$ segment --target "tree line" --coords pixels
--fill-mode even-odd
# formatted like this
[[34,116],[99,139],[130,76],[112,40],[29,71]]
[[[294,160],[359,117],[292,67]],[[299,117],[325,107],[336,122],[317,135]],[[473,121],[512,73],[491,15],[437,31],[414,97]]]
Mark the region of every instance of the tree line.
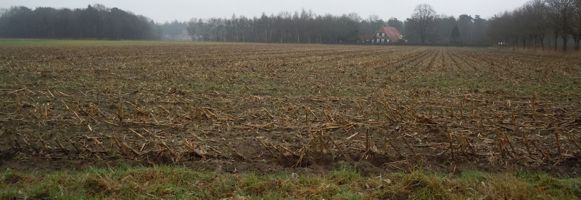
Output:
[[531,0],[521,7],[512,11],[495,16],[490,21],[489,35],[493,40],[508,46],[527,48],[547,48],[549,45],[556,50],[560,47],[565,51],[572,44],[575,50],[580,50],[581,32],[581,0]]
[[235,17],[229,18],[214,18],[206,20],[196,19],[189,22],[188,31],[194,40],[238,42],[315,43],[357,43],[368,37],[372,37],[379,27],[386,25],[394,27],[401,31],[407,44],[436,45],[455,45],[488,46],[493,45],[528,48],[544,48],[551,44],[555,50],[560,47],[566,51],[571,44],[578,51],[581,47],[581,0],[531,0],[524,5],[514,10],[497,15],[489,19],[484,19],[477,15],[472,16],[465,14],[456,17],[440,15],[429,4],[421,4],[416,7],[412,16],[404,21],[393,18],[386,21],[374,16],[364,19],[355,14],[337,16],[329,15],[317,15],[306,11],[291,13],[284,12],[277,15],[263,15],[257,18]]
[[332,43],[336,44],[347,43],[360,43],[368,38],[372,38],[380,27],[388,25],[400,30],[408,44],[439,45],[490,45],[486,32],[488,21],[477,16],[462,15],[458,18],[437,15],[431,6],[422,3],[416,10],[413,16],[404,21],[394,18],[385,21],[376,16],[371,16],[365,19],[354,13],[343,15],[318,15],[306,10],[292,13],[284,12],[277,15],[269,15],[263,14],[259,17],[249,18],[243,16],[227,18],[194,19],[189,22],[188,31],[194,40],[232,42],[255,42],[278,43]]
[[188,29],[194,40],[234,42],[298,43],[355,43],[361,34],[374,32],[381,24],[374,21],[361,20],[359,16],[355,14],[344,15],[340,16],[326,15],[323,16],[314,14],[310,11],[294,12],[293,14],[286,12],[275,15],[269,15],[264,14],[259,17],[249,18],[242,16],[238,17],[233,15],[231,18],[213,18],[205,20],[197,19],[190,21]]
[[58,9],[43,7],[37,8],[33,10],[25,7],[16,7],[0,12],[0,37],[27,38],[68,38],[72,39],[79,38],[110,39],[154,39],[158,38],[159,33],[153,21],[143,16],[138,15],[116,8],[110,8],[100,5],[93,5],[83,9]]
[[205,41],[239,42],[292,43],[313,43],[356,44],[374,37],[377,30],[383,26],[388,25],[400,30],[406,44],[433,45],[479,45],[486,46],[493,45],[528,48],[561,48],[565,50],[572,46],[579,51],[581,44],[581,0],[531,0],[523,6],[497,15],[489,19],[484,19],[477,15],[464,14],[457,17],[440,15],[428,4],[419,4],[411,16],[403,21],[395,18],[384,20],[376,16],[363,18],[354,13],[342,15],[318,15],[310,11],[286,12],[249,18],[235,15],[228,18],[193,19],[188,22],[174,22],[157,24],[148,18],[115,8],[110,8],[100,5],[95,5],[82,9],[69,9],[37,8],[33,10],[25,7],[16,7],[9,9],[0,9],[0,37],[31,38],[84,38],[107,39],[187,39]]
[[404,22],[404,30],[403,32],[409,44],[436,45],[465,45],[476,46],[489,45],[490,42],[486,31],[489,25],[489,21],[482,18],[478,15],[473,16],[465,14],[460,15],[458,18],[450,16],[440,15],[428,4],[421,4],[416,7],[411,17]]
[[394,18],[385,21],[377,16],[371,16],[365,19],[354,13],[343,15],[317,15],[310,11],[291,12],[283,12],[277,15],[263,15],[259,17],[248,18],[243,16],[233,16],[229,18],[192,19],[189,23],[176,21],[162,24],[157,24],[148,18],[115,8],[109,8],[98,4],[82,9],[58,9],[41,7],[33,10],[25,7],[16,7],[6,10],[0,8],[0,37],[31,38],[73,38],[116,39],[188,39],[208,41],[239,42],[294,43],[332,43],[339,44],[358,43],[372,37],[380,27],[387,25],[394,27],[402,32],[409,44],[434,44],[445,45],[449,44],[480,45],[488,44],[484,34],[488,21],[477,16],[462,15],[458,18],[437,15],[429,5],[420,5],[412,17],[404,21]]

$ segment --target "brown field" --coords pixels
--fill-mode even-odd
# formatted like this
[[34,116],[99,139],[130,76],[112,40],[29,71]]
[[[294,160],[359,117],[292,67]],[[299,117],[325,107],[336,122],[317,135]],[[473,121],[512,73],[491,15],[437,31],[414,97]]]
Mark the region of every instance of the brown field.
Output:
[[39,46],[17,45],[0,46],[0,166],[15,168],[71,168],[125,164],[148,165],[166,164],[231,172],[253,170],[265,172],[283,169],[325,169],[344,164],[352,165],[363,171],[406,170],[419,167],[452,171],[469,168],[490,171],[513,169],[528,169],[571,174],[581,173],[581,55],[572,54],[467,48],[392,47],[302,45],[228,44],[182,44],[147,43],[136,45],[45,45]]

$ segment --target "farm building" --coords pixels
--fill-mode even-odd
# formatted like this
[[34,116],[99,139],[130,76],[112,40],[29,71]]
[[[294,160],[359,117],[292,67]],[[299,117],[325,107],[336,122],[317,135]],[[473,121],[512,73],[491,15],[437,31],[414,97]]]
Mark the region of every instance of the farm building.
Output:
[[363,43],[368,44],[393,44],[398,43],[402,41],[403,36],[398,29],[395,28],[390,26],[383,26],[377,30],[374,36],[369,37],[364,37],[362,41]]

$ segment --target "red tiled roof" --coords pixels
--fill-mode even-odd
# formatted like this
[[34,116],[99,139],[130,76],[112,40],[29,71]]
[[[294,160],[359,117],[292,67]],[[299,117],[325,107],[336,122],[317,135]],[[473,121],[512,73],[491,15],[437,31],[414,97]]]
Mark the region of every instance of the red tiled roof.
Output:
[[391,42],[397,42],[400,40],[401,36],[401,35],[400,31],[393,27],[389,26],[383,26],[377,31],[380,32],[385,33],[385,35],[389,38]]

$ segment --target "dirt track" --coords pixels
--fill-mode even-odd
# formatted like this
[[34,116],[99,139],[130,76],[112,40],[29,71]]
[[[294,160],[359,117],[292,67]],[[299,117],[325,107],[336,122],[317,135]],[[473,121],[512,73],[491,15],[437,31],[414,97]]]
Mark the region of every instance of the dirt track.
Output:
[[0,148],[0,167],[55,167],[59,168],[126,163],[135,164],[176,164],[194,167],[222,167],[226,170],[273,170],[299,167],[322,168],[348,163],[375,170],[402,170],[422,166],[452,170],[466,168],[493,170],[520,168],[579,173],[581,166],[581,57],[573,54],[540,53],[490,49],[406,47],[368,47],[362,46],[205,44],[201,45],[154,45],[83,47],[0,47]]

